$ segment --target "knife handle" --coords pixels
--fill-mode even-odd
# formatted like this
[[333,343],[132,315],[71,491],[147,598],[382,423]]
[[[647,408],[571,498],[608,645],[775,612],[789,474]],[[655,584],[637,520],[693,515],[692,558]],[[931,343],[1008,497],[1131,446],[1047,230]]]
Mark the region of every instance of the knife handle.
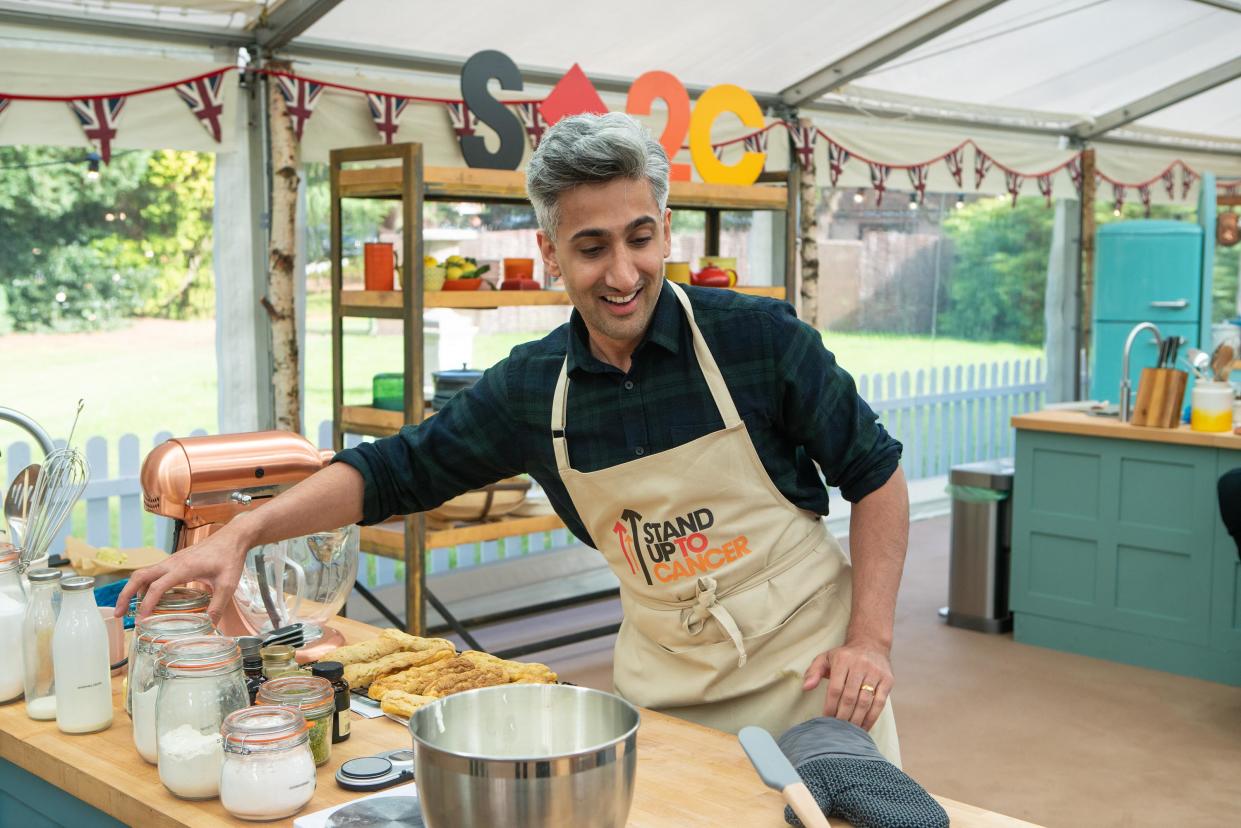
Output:
[[830,823],[809,791],[804,782],[798,782],[785,787],[782,792],[785,800],[806,828],[832,828]]

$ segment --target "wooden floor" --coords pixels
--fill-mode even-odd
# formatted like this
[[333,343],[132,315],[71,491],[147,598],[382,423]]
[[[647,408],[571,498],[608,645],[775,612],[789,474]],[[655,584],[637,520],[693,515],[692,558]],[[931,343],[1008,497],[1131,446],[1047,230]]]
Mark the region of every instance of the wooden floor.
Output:
[[[946,627],[935,613],[947,596],[948,518],[915,522],[898,609],[894,663],[897,680],[894,702],[906,771],[935,793],[1047,826],[1114,828],[1155,825],[1206,828],[1235,824],[1241,809],[1241,689],[1014,643],[1010,635],[992,636]],[[539,618],[501,624],[478,632],[485,646],[496,648],[619,619],[619,604],[608,600]],[[611,637],[526,657],[550,663],[566,680],[606,689],[611,685]]]

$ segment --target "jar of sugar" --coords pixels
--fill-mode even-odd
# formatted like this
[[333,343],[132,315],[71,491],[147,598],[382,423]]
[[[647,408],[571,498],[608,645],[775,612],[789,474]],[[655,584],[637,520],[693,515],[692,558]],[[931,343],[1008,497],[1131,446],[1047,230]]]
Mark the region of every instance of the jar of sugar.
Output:
[[235,711],[226,717],[221,728],[223,743],[223,764],[220,776],[220,796],[223,807],[233,816],[243,820],[264,821],[282,819],[293,815],[309,802],[316,788],[315,764],[309,743],[309,729],[300,708],[264,705]]
[[234,639],[220,636],[199,636],[167,642],[157,660],[156,674],[159,686],[156,698],[156,739],[158,771],[161,781],[172,794],[185,799],[209,799],[217,796],[223,759],[221,727],[228,714],[248,706],[249,699],[243,673],[240,649]]
[[132,721],[133,739],[137,750],[144,760],[152,764],[157,764],[156,727],[155,721],[158,686],[155,661],[167,643],[180,639],[213,635],[215,631],[208,616],[194,613],[174,613],[176,614],[153,615],[139,621],[135,630],[134,660],[129,665],[129,679],[126,688]]

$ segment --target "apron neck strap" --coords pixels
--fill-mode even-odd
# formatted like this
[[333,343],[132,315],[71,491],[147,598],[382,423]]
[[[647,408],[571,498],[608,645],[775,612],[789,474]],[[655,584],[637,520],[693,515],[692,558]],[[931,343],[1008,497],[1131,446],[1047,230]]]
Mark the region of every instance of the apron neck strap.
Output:
[[[693,309],[687,295],[676,283],[665,281],[665,285],[670,289],[683,308],[691,331],[694,350],[701,371],[726,429],[739,425],[742,421],[719,368],[696,322]],[[553,444],[558,470],[562,472],[570,469],[565,429],[567,417],[568,361],[567,354],[559,374],[552,402],[551,425]]]

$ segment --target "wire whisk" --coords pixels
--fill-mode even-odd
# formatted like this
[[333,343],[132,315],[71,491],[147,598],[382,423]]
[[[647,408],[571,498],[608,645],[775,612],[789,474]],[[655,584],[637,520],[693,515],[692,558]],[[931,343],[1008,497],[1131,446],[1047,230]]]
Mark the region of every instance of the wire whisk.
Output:
[[[25,537],[20,552],[18,571],[23,574],[34,561],[45,556],[53,541],[84,492],[90,477],[90,468],[83,454],[77,449],[68,446],[52,452],[48,455],[36,479],[29,501],[29,511]],[[75,414],[74,425],[70,432],[70,443],[78,420]],[[76,411],[79,416],[84,404],[80,400]]]

